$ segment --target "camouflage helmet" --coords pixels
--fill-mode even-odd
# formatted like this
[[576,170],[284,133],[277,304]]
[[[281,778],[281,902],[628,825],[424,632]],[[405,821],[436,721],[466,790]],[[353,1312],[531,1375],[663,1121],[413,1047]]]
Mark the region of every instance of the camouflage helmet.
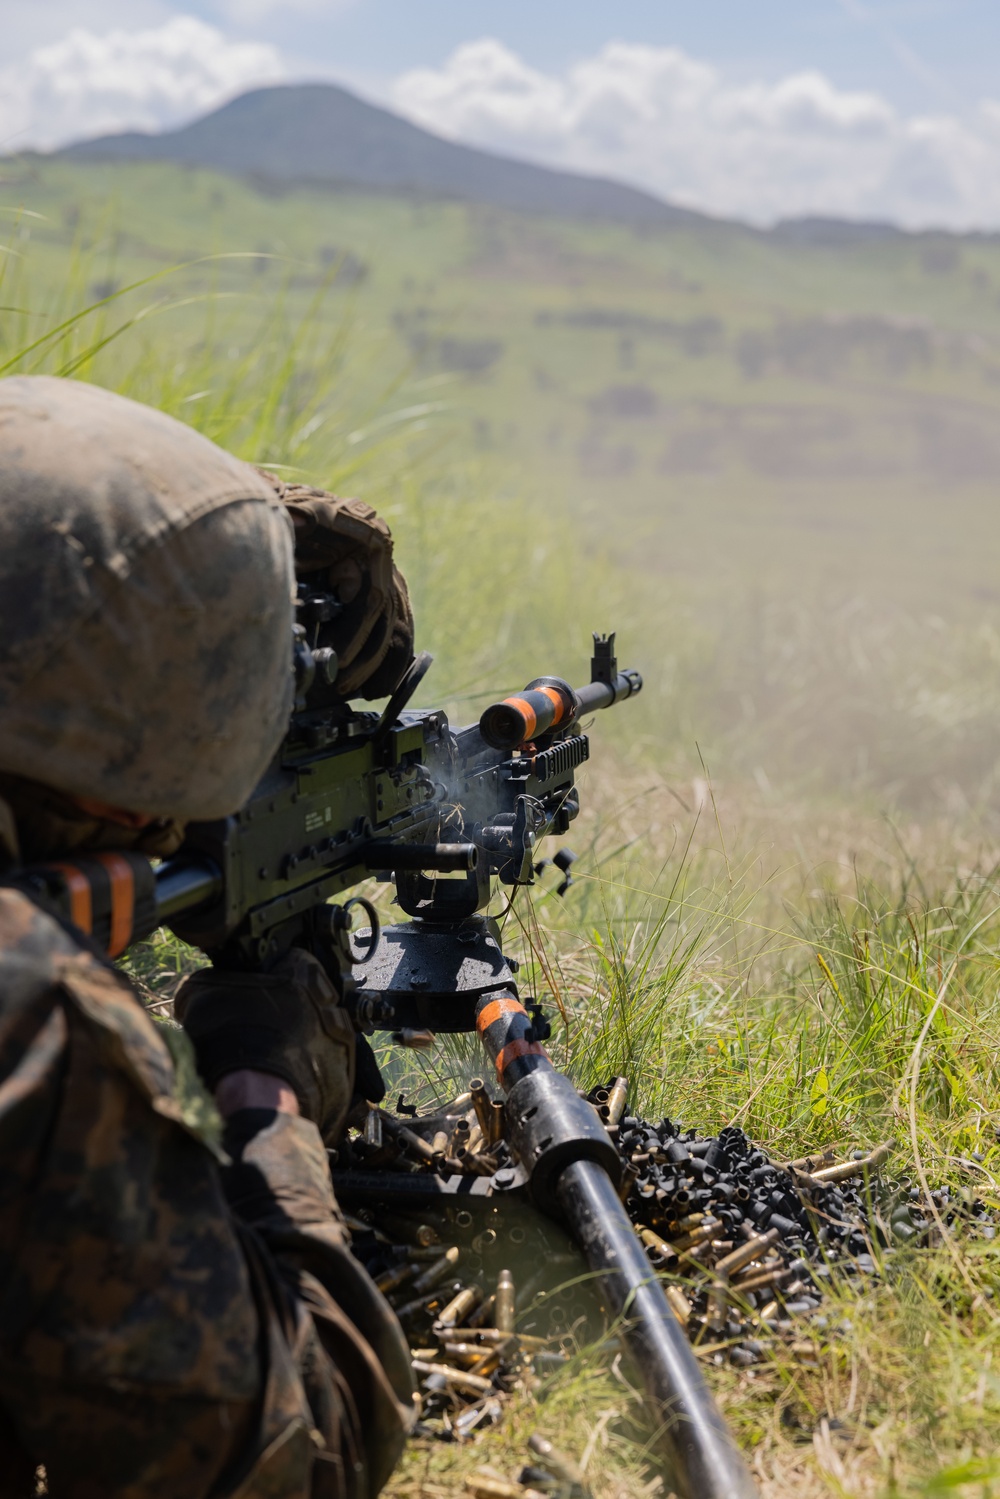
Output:
[[271,487],[252,469],[171,417],[94,386],[55,377],[21,376],[0,380],[0,770],[153,817],[205,819],[230,813],[241,804],[263,772],[286,727],[292,699],[291,647],[293,575],[291,529]]

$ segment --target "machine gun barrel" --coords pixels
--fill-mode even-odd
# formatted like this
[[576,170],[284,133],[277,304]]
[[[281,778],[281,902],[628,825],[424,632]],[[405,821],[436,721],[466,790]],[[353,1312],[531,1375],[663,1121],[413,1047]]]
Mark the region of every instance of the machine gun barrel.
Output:
[[155,871],[156,925],[162,924],[185,912],[195,910],[220,896],[222,892],[222,874],[210,860],[195,860],[184,856],[165,861]]
[[757,1488],[712,1397],[685,1334],[674,1315],[609,1176],[598,1163],[583,1158],[568,1164],[557,1178],[555,1196],[591,1269],[596,1272],[612,1313],[622,1319],[622,1333],[643,1377],[652,1405],[661,1417],[661,1440],[671,1459],[675,1482],[688,1499],[756,1499]]
[[379,871],[433,871],[441,873],[474,872],[478,866],[479,851],[476,845],[470,843],[400,844],[374,841],[361,852],[366,868]]
[[643,683],[639,671],[629,669],[614,673],[610,680],[596,680],[576,690],[557,678],[541,678],[529,684],[524,691],[491,705],[481,715],[479,726],[483,740],[493,748],[501,750],[517,748],[552,730],[563,732],[584,714],[609,707],[641,691]]
[[509,1139],[529,1175],[531,1195],[542,1210],[565,1220],[591,1268],[597,1275],[613,1315],[621,1319],[622,1334],[638,1365],[658,1419],[660,1439],[670,1459],[673,1485],[688,1499],[755,1499],[757,1489],[705,1382],[696,1357],[635,1234],[617,1188],[621,1167],[618,1151],[593,1108],[581,1098],[569,1078],[554,1069],[543,1047],[534,1038],[534,1024],[512,988],[485,993],[477,1004],[476,1027],[505,1094]]

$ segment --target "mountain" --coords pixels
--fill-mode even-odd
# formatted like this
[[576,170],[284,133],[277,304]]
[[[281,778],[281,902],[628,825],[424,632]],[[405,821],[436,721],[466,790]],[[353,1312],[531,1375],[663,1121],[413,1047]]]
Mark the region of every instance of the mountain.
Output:
[[614,181],[550,169],[450,142],[332,84],[310,84],[261,88],[245,94],[187,126],[160,134],[125,133],[77,143],[57,153],[64,157],[107,160],[169,160],[289,185],[311,183],[470,201],[527,212],[655,226],[697,225],[712,222],[706,215],[686,210]]

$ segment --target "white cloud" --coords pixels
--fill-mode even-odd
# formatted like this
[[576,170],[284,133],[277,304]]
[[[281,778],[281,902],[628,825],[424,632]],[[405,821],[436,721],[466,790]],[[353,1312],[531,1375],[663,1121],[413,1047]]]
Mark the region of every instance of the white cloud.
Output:
[[290,11],[308,14],[321,14],[328,18],[331,14],[349,9],[357,0],[217,0],[218,8],[226,18],[237,25],[251,27],[275,15],[287,17]]
[[877,94],[840,90],[819,71],[800,72],[773,83],[733,84],[717,69],[676,50],[614,43],[561,74],[535,71],[497,40],[485,39],[459,47],[441,68],[409,71],[395,82],[394,103],[409,117],[449,137],[569,168],[621,178],[689,206],[764,223],[786,215],[817,213],[963,227],[1000,224],[1000,104],[985,104],[971,118],[902,116]]
[[[487,38],[459,47],[440,68],[406,72],[393,85],[392,100],[403,113],[447,136],[545,163],[622,179],[689,206],[760,222],[803,213],[890,219],[913,225],[1000,227],[1000,101],[985,101],[966,115],[903,116],[878,94],[838,89],[821,71],[803,71],[772,82],[732,82],[718,69],[677,49],[612,43],[563,72],[538,71],[497,40]],[[288,69],[275,46],[228,39],[221,31],[191,16],[177,15],[143,29],[71,30],[57,42],[36,48],[23,62],[0,69],[0,152],[43,147],[124,129],[160,130],[184,122],[252,86],[288,80]],[[279,0],[215,0],[234,23],[246,23],[274,9]],[[126,2],[136,16],[152,16],[166,0],[100,0],[109,23]],[[280,0],[283,8],[348,7],[358,0]],[[46,0],[62,9],[72,0]]]
[[24,62],[0,71],[0,151],[15,151],[28,147],[47,149],[71,141],[126,129],[157,130],[181,123],[254,85],[284,81],[287,74],[278,51],[268,44],[229,41],[220,31],[191,16],[177,16],[155,29],[136,31],[114,30],[102,35],[76,28],[58,42],[34,50]]

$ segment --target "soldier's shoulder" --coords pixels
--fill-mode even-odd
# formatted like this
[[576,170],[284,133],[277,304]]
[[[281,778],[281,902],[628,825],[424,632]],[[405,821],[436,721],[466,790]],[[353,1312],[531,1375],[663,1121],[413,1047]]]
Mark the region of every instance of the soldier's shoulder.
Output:
[[51,988],[58,983],[57,970],[66,959],[85,951],[82,944],[24,893],[12,887],[0,887],[0,1002],[9,1005]]
[[9,1017],[27,1007],[63,1002],[90,1027],[102,1052],[138,1077],[153,1096],[169,1091],[173,1070],[169,1053],[127,979],[93,952],[87,942],[42,909],[23,891],[9,887],[0,889],[0,1014]]
[[129,1077],[157,1113],[176,1122],[215,1151],[222,1131],[212,1102],[199,1082],[187,1038],[178,1030],[166,1030],[153,1022],[128,979],[16,888],[0,887],[0,1073],[3,1069],[4,1038],[24,1028],[26,1012],[34,1009],[38,1018],[61,1003],[85,1026],[102,1063]]

